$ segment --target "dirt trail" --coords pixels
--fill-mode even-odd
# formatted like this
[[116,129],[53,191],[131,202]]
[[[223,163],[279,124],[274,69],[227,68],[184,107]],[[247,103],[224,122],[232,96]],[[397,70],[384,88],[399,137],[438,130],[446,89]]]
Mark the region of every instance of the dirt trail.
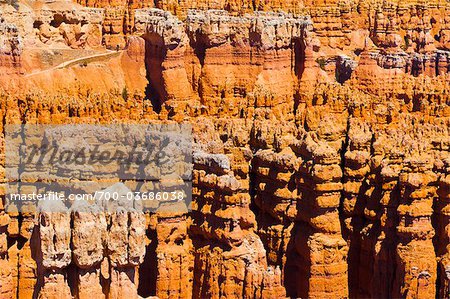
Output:
[[24,77],[28,77],[40,74],[54,70],[59,69],[70,67],[70,66],[80,64],[84,62],[89,63],[94,62],[99,59],[103,59],[107,57],[112,57],[120,55],[123,51],[114,51],[108,50],[108,52],[104,53],[91,55],[66,61],[54,67],[39,71],[24,75]]

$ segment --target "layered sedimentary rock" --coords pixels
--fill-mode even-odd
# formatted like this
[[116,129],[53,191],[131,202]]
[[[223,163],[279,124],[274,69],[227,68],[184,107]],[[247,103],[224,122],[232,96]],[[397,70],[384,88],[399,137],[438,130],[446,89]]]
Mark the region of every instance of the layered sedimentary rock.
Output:
[[[34,75],[15,79],[23,89],[1,82],[6,91],[0,95],[0,127],[12,123],[91,123],[172,121],[193,123],[193,210],[162,211],[155,214],[117,213],[108,215],[83,205],[64,213],[6,213],[0,204],[0,297],[11,298],[37,296],[44,298],[64,297],[132,298],[154,296],[161,298],[274,298],[287,297],[316,298],[447,298],[449,293],[449,213],[450,89],[448,69],[448,4],[441,2],[325,2],[321,1],[217,2],[169,2],[85,1],[80,4],[103,9],[82,8],[72,3],[48,4],[48,8],[31,7],[5,17],[4,61],[26,60],[27,45],[17,43],[26,28],[34,27],[32,39],[43,49],[61,46],[82,53],[104,47],[126,50],[113,57],[82,61],[57,69],[46,69],[46,64],[34,65]],[[7,75],[18,73],[16,64],[6,62],[1,72]]]
[[16,32],[21,36],[25,45],[37,47],[45,45],[56,48],[62,45],[66,45],[72,48],[89,47],[97,47],[101,45],[102,34],[101,27],[104,20],[104,9],[99,9],[82,7],[73,3],[64,1],[60,1],[52,3],[18,3],[17,7],[2,5],[3,18],[17,26]]
[[394,291],[397,297],[402,296],[411,297],[410,293],[415,294],[419,297],[435,297],[435,291],[436,268],[434,248],[432,242],[432,238],[434,235],[434,230],[431,224],[431,220],[433,200],[436,191],[435,182],[437,177],[434,173],[430,171],[433,164],[426,155],[419,157],[411,157],[400,174],[400,198],[398,210],[399,222],[397,229],[397,233],[399,237],[399,243],[397,247],[396,263],[398,266],[396,274],[396,279],[394,283]]
[[4,74],[8,75],[13,74],[20,72],[20,58],[22,51],[22,42],[21,37],[18,32],[17,26],[15,24],[7,22],[0,12],[0,32],[2,36],[0,47],[0,74]]
[[[11,263],[14,261],[13,254],[18,255],[20,260],[15,259],[17,270],[13,264],[6,264],[7,260],[2,260],[2,296],[10,298],[70,298],[74,297],[79,298],[112,298],[137,297],[137,268],[143,261],[145,250],[145,218],[142,212],[121,210],[111,213],[106,213],[98,205],[75,205],[72,210],[67,210],[61,202],[57,203],[52,202],[50,206],[42,207],[31,227],[32,235],[22,235],[26,242],[19,252],[14,245],[5,252]],[[23,221],[22,226],[27,225]],[[17,290],[12,289],[15,285]]]
[[448,224],[449,224],[447,208],[448,206],[448,194],[447,190],[449,189],[448,178],[449,180],[448,171],[448,160],[443,163],[442,168],[443,171],[440,180],[438,192],[439,196],[438,207],[439,218],[438,219],[439,223],[438,228],[439,238],[438,247],[436,251],[437,254],[440,259],[438,263],[438,270],[440,274],[440,278],[441,288],[438,296],[444,297],[449,295],[449,287],[450,279],[448,274],[449,272],[449,262],[448,257],[449,253],[448,238]]

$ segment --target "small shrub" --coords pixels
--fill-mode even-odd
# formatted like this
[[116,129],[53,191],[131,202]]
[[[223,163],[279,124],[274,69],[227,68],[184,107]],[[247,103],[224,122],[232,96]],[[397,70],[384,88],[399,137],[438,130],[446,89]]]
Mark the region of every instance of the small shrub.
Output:
[[121,94],[123,99],[126,101],[128,100],[128,91],[126,87],[125,87],[122,89],[122,93]]
[[323,70],[325,70],[326,60],[324,57],[319,57],[321,58],[317,58],[316,61],[319,65],[319,67]]
[[407,50],[410,46],[411,45],[410,40],[408,36],[405,36],[404,39],[404,43],[405,41],[403,48],[402,46],[403,50]]

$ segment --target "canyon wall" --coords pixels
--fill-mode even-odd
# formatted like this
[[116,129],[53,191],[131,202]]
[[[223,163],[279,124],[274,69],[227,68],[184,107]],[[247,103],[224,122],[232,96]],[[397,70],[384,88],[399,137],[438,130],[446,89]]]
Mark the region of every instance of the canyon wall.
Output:
[[[27,213],[5,213],[3,186],[0,210],[0,298],[150,298],[385,298],[449,298],[450,284],[450,142],[449,5],[444,1],[360,1],[178,2],[83,1],[78,4],[65,2],[34,6],[24,3],[20,10],[2,4],[10,13],[0,23],[2,35],[0,58],[0,112],[2,133],[6,124],[69,123],[134,123],[177,122],[193,124],[193,211],[105,215],[81,206],[60,214],[34,210]],[[40,57],[28,55],[36,47],[43,53],[61,47],[86,59],[55,68]],[[3,184],[5,156],[2,150],[0,168]],[[115,51],[92,55],[109,47]]]

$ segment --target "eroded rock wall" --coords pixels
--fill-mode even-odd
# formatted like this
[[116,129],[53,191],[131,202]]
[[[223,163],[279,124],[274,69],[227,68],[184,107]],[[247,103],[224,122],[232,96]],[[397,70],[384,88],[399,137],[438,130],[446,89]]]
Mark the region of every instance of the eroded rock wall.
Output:
[[[132,298],[154,296],[161,298],[271,298],[290,297],[313,298],[447,298],[449,293],[449,261],[450,79],[447,66],[446,3],[369,3],[361,1],[356,3],[304,3],[301,10],[293,10],[297,3],[241,4],[207,3],[196,8],[226,8],[220,11],[190,11],[180,18],[167,11],[147,8],[132,10],[141,4],[118,3],[133,12],[134,22],[131,31],[123,31],[122,21],[108,27],[123,40],[133,33],[119,64],[113,61],[107,66],[74,66],[65,80],[37,75],[19,92],[6,91],[1,95],[0,126],[10,123],[110,123],[119,119],[124,122],[183,121],[193,123],[194,147],[193,155],[194,169],[192,211],[134,216],[130,214],[102,215],[83,210],[52,213],[7,214],[0,205],[0,297],[83,298],[94,294],[100,298]],[[134,80],[123,75],[135,70],[137,79],[147,78],[147,89],[133,94],[114,89],[115,80],[96,85],[84,79],[69,93],[68,88],[80,74],[110,78],[101,71],[111,69],[125,77],[119,83],[132,86]],[[294,13],[259,12],[237,16],[241,11],[284,9]],[[158,3],[147,5],[173,10],[186,3],[180,2],[170,7]],[[93,6],[112,6],[112,3],[88,3]],[[146,74],[138,74],[139,65],[146,68]],[[94,225],[97,229],[94,234],[85,235]],[[44,81],[55,87],[43,90]]]

